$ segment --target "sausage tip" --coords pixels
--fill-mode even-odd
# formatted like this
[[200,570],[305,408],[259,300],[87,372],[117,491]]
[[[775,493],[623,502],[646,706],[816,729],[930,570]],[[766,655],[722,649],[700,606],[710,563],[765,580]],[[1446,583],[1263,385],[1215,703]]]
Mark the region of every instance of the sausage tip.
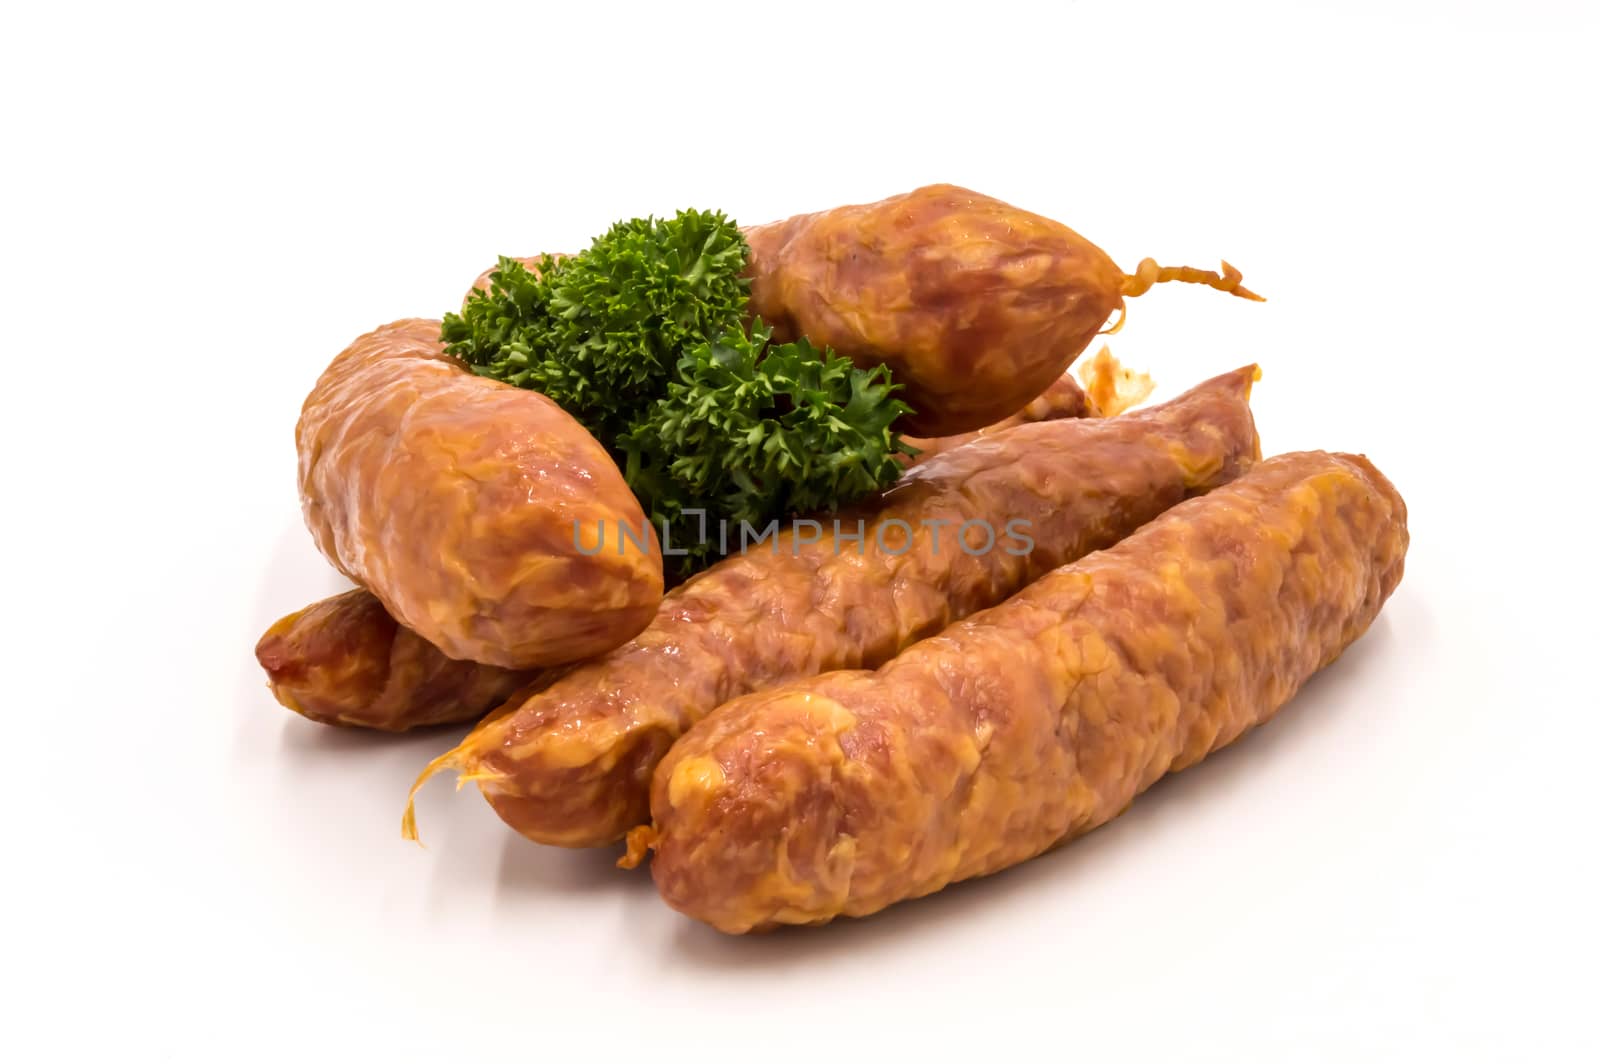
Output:
[[654,849],[659,833],[651,823],[634,827],[625,836],[626,850],[616,863],[616,868],[628,870],[636,869],[642,864],[649,850]]
[[[423,845],[416,825],[415,808],[415,801],[417,793],[433,776],[447,768],[457,767],[459,760],[459,752],[453,748],[444,754],[430,761],[411,786],[402,818],[401,833],[403,839]],[[458,777],[457,786],[458,790],[465,780],[464,776]]]

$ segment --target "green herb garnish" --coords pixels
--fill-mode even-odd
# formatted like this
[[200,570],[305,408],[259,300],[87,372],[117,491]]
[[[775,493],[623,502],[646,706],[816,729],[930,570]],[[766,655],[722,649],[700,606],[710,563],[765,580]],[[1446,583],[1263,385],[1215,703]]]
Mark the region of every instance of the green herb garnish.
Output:
[[896,454],[915,454],[890,427],[910,407],[892,396],[897,389],[886,367],[859,370],[849,360],[805,342],[771,344],[771,330],[757,319],[746,334],[748,246],[735,224],[720,213],[684,211],[672,219],[641,219],[620,223],[573,259],[543,259],[537,276],[513,259],[502,258],[487,290],[474,293],[460,314],[446,314],[441,335],[449,351],[480,374],[545,393],[586,426],[613,455],[656,528],[667,528],[683,576],[717,558],[720,522],[727,522],[729,542],[738,542],[739,521],[757,527],[795,512],[835,509],[894,482],[903,468]]

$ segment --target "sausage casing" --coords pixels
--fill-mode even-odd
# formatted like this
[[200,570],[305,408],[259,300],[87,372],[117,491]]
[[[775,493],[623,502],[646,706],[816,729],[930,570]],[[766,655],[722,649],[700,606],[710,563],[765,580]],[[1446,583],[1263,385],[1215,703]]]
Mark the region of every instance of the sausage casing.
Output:
[[1178,506],[1120,544],[1048,575],[1007,602],[912,647],[876,672],[838,672],[752,695],[721,706],[682,737],[656,773],[653,790],[655,881],[669,905],[729,933],[857,916],[1016,864],[1107,821],[1161,776],[1192,764],[1267,719],[1368,627],[1402,576],[1407,539],[1405,504],[1389,482],[1362,457],[1314,452],[1269,459],[1229,486]]
[[318,723],[398,731],[424,726],[477,720],[531,680],[535,674],[449,658],[413,632],[398,623],[368,591],[356,589],[313,604],[276,622],[260,639],[255,651],[276,699],[286,707]]
[[299,480],[305,518],[321,552],[351,579],[372,591],[393,616],[451,657],[518,669],[569,662],[617,646],[647,624],[660,600],[663,576],[658,544],[636,500],[605,450],[577,422],[542,395],[473,375],[443,353],[437,321],[411,319],[392,323],[363,336],[333,360],[304,404],[296,435],[300,461]]
[[[750,314],[771,324],[777,343],[804,337],[819,347],[829,347],[864,368],[887,365],[912,411],[895,425],[899,431],[924,436],[948,436],[973,431],[1014,414],[1057,379],[1128,299],[1166,281],[1200,283],[1248,299],[1261,298],[1241,286],[1239,273],[1225,263],[1223,274],[1186,267],[1164,268],[1148,258],[1126,275],[1104,251],[1063,224],[958,186],[939,183],[869,204],[844,206],[741,229],[749,245]],[[492,268],[479,277],[473,289],[487,288]],[[538,259],[518,260],[536,270]]]
[[992,425],[971,432],[939,437],[904,437],[904,442],[920,453],[907,461],[908,465],[920,464],[938,454],[1020,425],[1060,419],[1096,416],[1085,390],[1069,375],[1064,373],[1042,393],[1016,413]]
[[[1103,251],[1064,225],[954,185],[932,185],[870,204],[843,206],[742,229],[749,246],[750,313],[771,325],[776,343],[807,337],[814,345],[830,347],[863,367],[887,364],[912,410],[896,427],[925,437],[968,433],[1015,413],[1057,379],[1123,302],[1124,273]],[[487,288],[492,268],[474,282],[474,289]],[[538,259],[519,259],[532,269]]]
[[[1259,451],[1247,398],[1256,370],[1251,366],[1211,380],[1169,403],[1115,418],[1065,420],[1023,425],[934,457],[913,469],[870,508],[839,514],[840,529],[865,532],[860,543],[844,541],[832,526],[807,543],[791,529],[766,546],[721,561],[667,594],[653,623],[624,646],[569,672],[533,696],[496,713],[424,774],[451,767],[476,782],[501,817],[529,839],[570,846],[606,844],[648,819],[648,777],[668,748],[690,724],[729,698],[779,682],[833,669],[876,665],[957,618],[999,602],[1050,569],[1114,542],[1187,496],[1226,483],[1251,464]],[[985,522],[999,536],[1011,521],[1026,522],[1033,549],[1015,553],[1000,546],[973,554],[956,543],[960,526],[967,521]],[[969,529],[969,545],[983,545]]]
[[864,366],[887,364],[913,411],[898,427],[925,436],[971,431],[1016,411],[1056,380],[1123,303],[1123,273],[1105,252],[1062,224],[954,185],[933,185],[871,204],[839,207],[745,230],[750,247],[751,312],[771,324],[778,341],[803,336]]
[[[397,622],[369,591],[357,589],[315,603],[276,622],[260,639],[255,652],[278,702],[315,722],[399,731],[426,725],[477,721],[539,675],[539,670],[511,670],[450,658]],[[964,436],[913,441],[922,452],[915,462],[1017,424],[1093,415],[1089,398],[1071,377],[1065,375],[1025,409],[999,425]]]

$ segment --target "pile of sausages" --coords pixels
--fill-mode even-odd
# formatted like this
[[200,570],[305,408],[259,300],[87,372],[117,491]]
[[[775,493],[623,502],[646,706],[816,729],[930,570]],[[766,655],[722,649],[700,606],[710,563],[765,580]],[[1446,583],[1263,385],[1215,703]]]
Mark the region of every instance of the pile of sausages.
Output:
[[1408,539],[1402,498],[1365,457],[1311,451],[1263,460],[1248,401],[1256,367],[1226,372],[1155,408],[1119,412],[1145,390],[1102,360],[1086,394],[1065,371],[1128,298],[1163,280],[1195,281],[1251,298],[1230,266],[1217,273],[1143,263],[1130,275],[1067,227],[951,185],[750,229],[752,313],[865,365],[889,363],[914,408],[920,458],[882,495],[729,556],[663,595],[660,548],[614,463],[581,426],[543,396],[475,376],[443,354],[437,321],[402,320],[362,337],[334,360],[306,401],[297,431],[303,511],[321,552],[361,587],[283,618],[262,637],[256,652],[279,702],[315,721],[391,730],[482,719],[420,777],[448,768],[477,783],[497,814],[527,838],[566,847],[626,843],[625,867],[646,859],[666,902],[731,933],[856,916],[1024,861],[1112,818],[1161,776],[1194,763],[1270,717],[1368,627],[1401,578]]

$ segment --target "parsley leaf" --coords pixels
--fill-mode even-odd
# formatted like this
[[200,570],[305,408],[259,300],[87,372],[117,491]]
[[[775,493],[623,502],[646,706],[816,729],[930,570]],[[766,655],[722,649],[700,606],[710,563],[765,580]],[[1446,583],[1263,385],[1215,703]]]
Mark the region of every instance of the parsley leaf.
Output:
[[460,314],[446,314],[441,334],[448,351],[485,376],[543,392],[579,420],[610,450],[658,531],[665,526],[674,548],[688,548],[676,575],[687,575],[718,557],[719,522],[728,522],[730,542],[737,542],[739,521],[759,528],[790,513],[834,509],[893,483],[903,468],[895,455],[914,453],[891,427],[907,411],[885,366],[865,370],[806,341],[772,346],[770,329],[757,319],[746,334],[748,246],[735,224],[720,213],[690,210],[669,219],[637,219],[619,223],[577,257],[541,260],[538,273],[503,257],[487,291],[473,294]]

